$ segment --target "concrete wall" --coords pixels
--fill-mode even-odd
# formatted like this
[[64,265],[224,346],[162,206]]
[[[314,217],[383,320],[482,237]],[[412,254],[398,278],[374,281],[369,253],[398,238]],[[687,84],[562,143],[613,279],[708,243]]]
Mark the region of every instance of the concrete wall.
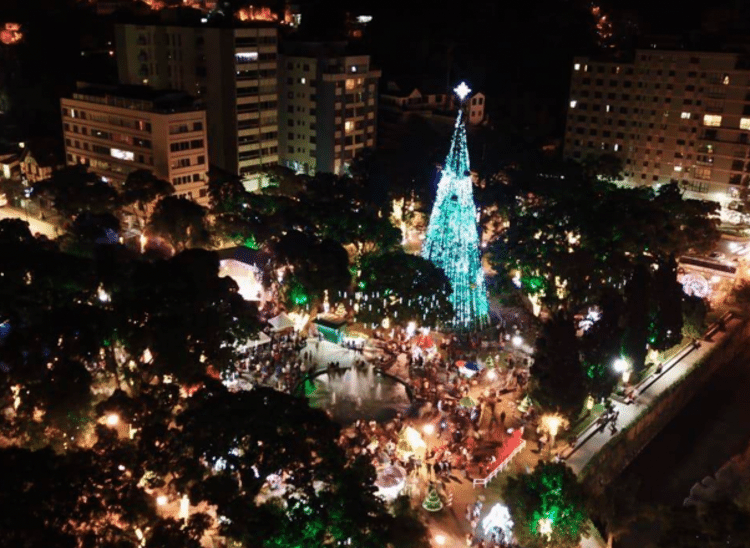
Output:
[[727,324],[728,332],[691,372],[638,418],[633,425],[616,436],[586,465],[581,474],[582,481],[594,491],[600,491],[620,473],[640,452],[682,409],[687,404],[713,373],[747,349],[747,340],[750,335],[750,318],[735,318]]

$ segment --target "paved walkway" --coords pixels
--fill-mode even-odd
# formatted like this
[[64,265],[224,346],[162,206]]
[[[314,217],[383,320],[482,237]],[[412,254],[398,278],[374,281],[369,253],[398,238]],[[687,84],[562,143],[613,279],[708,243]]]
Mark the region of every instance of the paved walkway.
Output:
[[[704,359],[728,333],[712,327],[708,332],[709,336],[700,340],[700,347],[695,347],[691,344],[685,347],[663,365],[662,373],[650,375],[636,387],[636,398],[634,403],[627,404],[612,400],[615,411],[619,413],[616,425],[618,432],[632,425],[640,414],[653,404],[660,396],[665,391],[687,374],[697,363]],[[617,433],[612,433],[608,425],[602,426],[595,422],[579,436],[579,441],[575,448],[566,452],[563,456],[568,464],[576,473],[580,473],[586,465]],[[728,329],[739,323],[742,319],[733,317],[725,322]]]
[[15,218],[28,222],[30,230],[33,235],[37,233],[42,234],[51,239],[56,238],[59,233],[59,231],[55,225],[46,221],[43,221],[37,218],[32,215],[28,215],[24,210],[9,206],[0,207],[0,219]]

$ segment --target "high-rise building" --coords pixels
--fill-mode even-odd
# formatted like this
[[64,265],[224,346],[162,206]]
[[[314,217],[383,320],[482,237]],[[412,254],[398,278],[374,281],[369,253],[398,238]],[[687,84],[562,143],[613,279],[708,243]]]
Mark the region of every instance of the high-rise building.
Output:
[[279,151],[280,163],[294,170],[311,174],[317,172],[343,173],[355,156],[366,147],[374,148],[376,140],[377,98],[378,80],[382,72],[371,67],[369,55],[348,54],[345,42],[322,43],[291,42],[284,44],[279,61]]
[[611,153],[622,160],[625,182],[634,185],[657,185],[677,181],[685,191],[686,197],[714,200],[724,205],[747,200],[750,178],[750,57],[738,53],[650,50],[636,50],[635,58],[629,62],[578,57],[574,59],[563,155],[575,159]]
[[81,83],[71,98],[61,98],[61,104],[67,165],[83,164],[106,181],[117,187],[123,183],[130,172],[140,169],[151,170],[155,176],[173,183],[176,195],[193,199],[202,205],[208,205],[207,186],[207,159],[206,114],[204,109],[196,105],[195,100],[183,92],[156,91],[142,86],[94,86]]
[[246,23],[232,22],[231,26],[215,26],[208,23],[190,22],[184,25],[118,25],[116,29],[116,43],[119,77],[122,83],[151,85],[158,88],[180,89],[195,94],[205,102],[207,115],[210,163],[224,170],[242,176],[251,187],[258,183],[258,174],[264,166],[276,165],[278,161],[277,29],[274,24],[258,22]]
[[[464,106],[459,110],[449,151],[441,175],[421,255],[445,271],[453,289],[450,299],[454,308],[454,318],[451,324],[456,329],[475,329],[485,327],[489,324],[489,310],[484,272],[481,263],[476,206],[474,201],[466,134]],[[470,91],[463,82],[455,91],[463,103]]]

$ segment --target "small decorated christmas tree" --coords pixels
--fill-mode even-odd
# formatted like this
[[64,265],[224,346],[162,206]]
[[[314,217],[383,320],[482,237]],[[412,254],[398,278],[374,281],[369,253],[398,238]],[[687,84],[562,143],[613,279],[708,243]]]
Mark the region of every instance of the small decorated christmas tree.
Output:
[[435,485],[431,485],[427,496],[423,502],[422,507],[426,510],[430,512],[437,512],[443,509],[443,504],[434,486]]

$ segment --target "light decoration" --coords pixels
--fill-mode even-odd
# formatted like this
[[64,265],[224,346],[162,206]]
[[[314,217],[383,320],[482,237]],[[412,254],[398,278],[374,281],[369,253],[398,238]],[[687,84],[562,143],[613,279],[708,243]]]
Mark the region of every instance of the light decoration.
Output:
[[[454,308],[454,317],[450,325],[457,329],[479,329],[489,324],[489,310],[484,273],[481,266],[477,225],[477,211],[473,197],[465,126],[462,109],[459,109],[450,148],[442,172],[421,255],[445,271],[453,289],[450,299]],[[462,103],[471,91],[463,81],[454,90]]]
[[548,542],[549,542],[551,538],[553,521],[551,518],[546,517],[544,518],[539,518],[537,530],[540,535],[545,536]]
[[482,527],[485,535],[489,535],[495,530],[500,530],[506,539],[510,539],[512,534],[513,521],[512,521],[508,507],[502,504],[498,503],[493,506],[488,514],[482,519]]
[[708,280],[700,274],[687,274],[682,277],[681,281],[683,288],[683,290],[687,295],[694,296],[701,298],[706,298],[710,293],[710,288]]
[[23,37],[21,30],[20,24],[16,23],[12,23],[8,22],[10,23],[5,23],[4,28],[0,32],[0,42],[6,45],[12,45],[20,42]]
[[579,320],[578,326],[580,330],[581,328],[584,332],[591,328],[601,317],[601,312],[597,307],[593,307],[588,309],[586,317],[580,321]]

